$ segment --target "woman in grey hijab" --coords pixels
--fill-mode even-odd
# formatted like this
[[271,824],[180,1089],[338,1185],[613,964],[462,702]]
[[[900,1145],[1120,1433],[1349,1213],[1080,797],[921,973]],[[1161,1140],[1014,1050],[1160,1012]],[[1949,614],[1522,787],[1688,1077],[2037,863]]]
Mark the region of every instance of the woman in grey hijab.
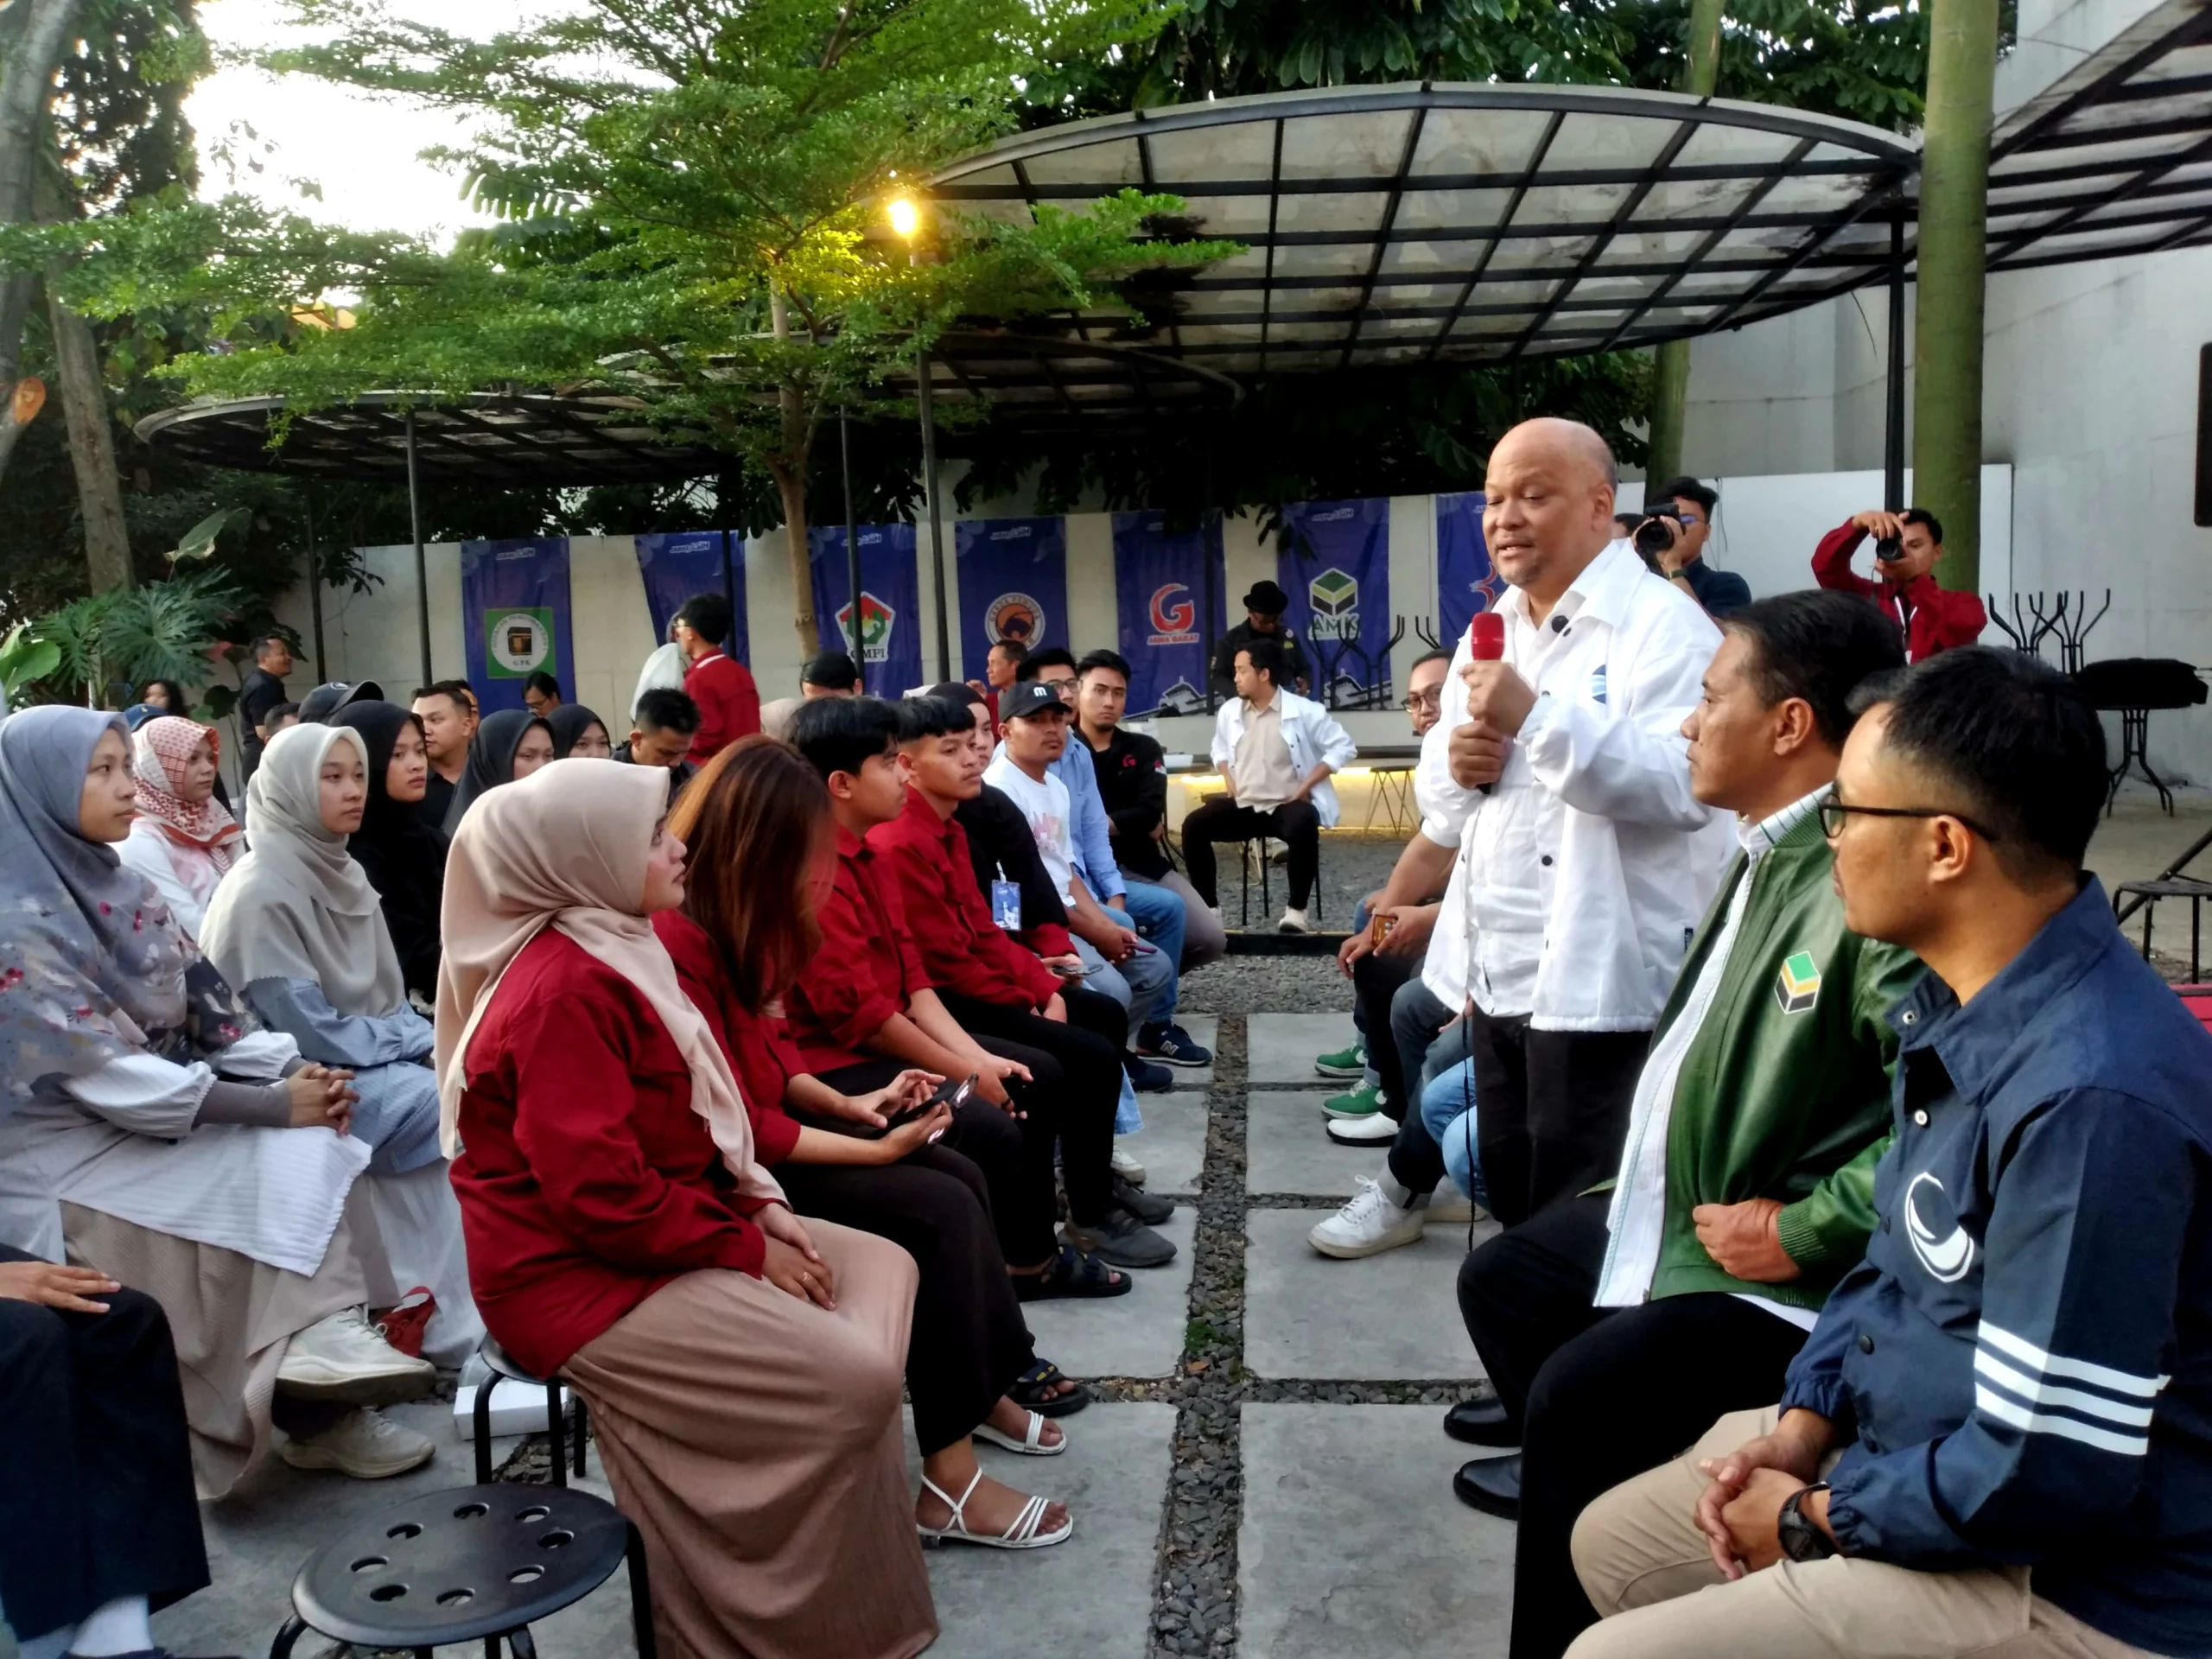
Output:
[[[149,882],[120,864],[112,847],[127,835],[135,794],[124,723],[115,715],[51,706],[0,721],[0,1244],[43,1262],[89,1261],[158,1301],[173,1333],[195,1478],[203,1496],[224,1492],[270,1448],[272,1421],[293,1434],[287,1460],[362,1475],[393,1474],[428,1459],[431,1444],[363,1408],[428,1390],[431,1367],[391,1348],[365,1324],[365,1304],[389,1305],[397,1295],[359,1179],[370,1151],[346,1132],[353,1096],[344,1072],[302,1062],[291,1039],[266,1031],[177,930]],[[44,1525],[60,1497],[41,1489],[29,1494]]]

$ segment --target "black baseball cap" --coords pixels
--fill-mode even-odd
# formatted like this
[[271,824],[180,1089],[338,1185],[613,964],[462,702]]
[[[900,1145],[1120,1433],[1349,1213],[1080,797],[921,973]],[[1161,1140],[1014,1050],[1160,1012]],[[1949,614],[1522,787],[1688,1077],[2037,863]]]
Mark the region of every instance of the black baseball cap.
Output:
[[384,692],[379,683],[370,679],[354,683],[336,682],[321,684],[309,692],[299,703],[299,720],[302,724],[327,723],[338,710],[357,702],[384,700]]
[[998,713],[1001,721],[1039,716],[1050,713],[1057,713],[1065,717],[1071,713],[1067,704],[1062,702],[1051,686],[1038,681],[1019,682],[1001,695]]

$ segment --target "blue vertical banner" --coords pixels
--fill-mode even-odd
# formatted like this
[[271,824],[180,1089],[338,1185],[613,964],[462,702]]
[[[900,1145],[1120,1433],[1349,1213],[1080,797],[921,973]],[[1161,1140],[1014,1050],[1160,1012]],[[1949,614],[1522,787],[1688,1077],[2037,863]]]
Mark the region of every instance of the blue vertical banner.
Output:
[[728,655],[749,666],[749,622],[743,570],[742,538],[733,531],[699,531],[639,534],[632,538],[656,640],[666,640],[669,623],[685,601],[702,592],[724,593],[733,608],[733,633],[723,647]]
[[1435,496],[1440,636],[1444,649],[1452,650],[1466,632],[1473,614],[1491,607],[1505,585],[1492,567],[1483,531],[1484,491],[1473,491]]
[[1301,639],[1314,669],[1311,696],[1333,709],[1384,708],[1390,702],[1389,503],[1385,498],[1287,504],[1281,510],[1278,541],[1278,580],[1290,599],[1284,620]]
[[1211,512],[1198,526],[1172,531],[1163,512],[1147,511],[1114,514],[1114,546],[1119,651],[1133,665],[1126,709],[1131,716],[1203,713],[1206,706],[1206,638],[1201,618],[1211,563],[1216,612],[1214,638],[1225,632],[1225,577],[1220,514]]
[[462,598],[467,675],[484,712],[523,708],[522,685],[528,674],[542,670],[555,676],[567,697],[575,694],[575,661],[571,632],[569,542],[563,537],[463,542],[461,551]]
[[[915,531],[912,524],[859,525],[862,601],[861,608],[861,668],[865,691],[873,696],[896,698],[925,683]],[[852,620],[845,531],[842,525],[810,529],[809,555],[817,624],[825,649],[850,640]]]
[[1012,639],[1032,650],[1046,645],[1065,645],[1068,640],[1065,520],[1055,516],[957,521],[955,527],[956,558],[961,611],[959,644],[964,674],[981,679],[987,654],[994,645]]

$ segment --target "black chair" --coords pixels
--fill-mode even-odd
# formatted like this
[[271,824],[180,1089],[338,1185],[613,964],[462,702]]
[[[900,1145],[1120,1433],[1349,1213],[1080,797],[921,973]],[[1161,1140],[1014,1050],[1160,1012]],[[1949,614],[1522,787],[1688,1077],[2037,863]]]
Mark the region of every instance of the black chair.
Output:
[[645,1558],[639,1533],[612,1503],[582,1491],[506,1483],[428,1492],[357,1522],[307,1560],[291,1587],[292,1612],[271,1644],[270,1659],[289,1659],[300,1637],[310,1630],[360,1651],[402,1650],[423,1657],[437,1648],[483,1641],[486,1659],[499,1659],[502,1639],[516,1659],[537,1659],[529,1626],[583,1599],[628,1562],[635,1651],[643,1659],[656,1656]]
[[[1262,836],[1236,842],[1240,850],[1241,880],[1240,899],[1240,930],[1249,928],[1250,875],[1255,862],[1261,874],[1263,925],[1272,910],[1270,870],[1268,851],[1270,838]],[[1318,874],[1318,852],[1317,849],[1317,875],[1312,897],[1312,918],[1318,923],[1323,917],[1323,884]]]
[[2152,769],[2146,753],[2148,714],[2155,710],[2184,709],[2208,702],[2208,689],[2193,665],[2176,659],[2117,658],[2088,663],[2071,676],[2092,707],[2121,714],[2122,739],[2120,760],[2109,774],[2107,813],[2111,811],[2120,786],[2133,765],[2139,767],[2145,778],[2153,785],[2166,814],[2175,811],[2171,786]]
[[2123,905],[2125,900],[2134,897],[2143,913],[2142,956],[2146,962],[2152,956],[2152,921],[2157,902],[2163,899],[2187,899],[2190,908],[2190,983],[2201,979],[2201,907],[2205,899],[2212,897],[2212,883],[2182,876],[2169,876],[2148,880],[2123,881],[2114,888],[2113,896],[2116,921],[2137,906]]
[[[505,1378],[545,1389],[547,1402],[547,1431],[550,1443],[550,1473],[553,1485],[566,1487],[567,1438],[560,1383],[537,1378],[516,1363],[488,1333],[480,1345],[479,1356],[493,1372],[493,1377],[478,1387],[474,1404],[472,1426],[476,1478],[480,1484],[492,1484],[490,1414],[492,1399],[498,1380]],[[580,1479],[586,1473],[587,1413],[581,1394],[575,1396],[574,1472]]]

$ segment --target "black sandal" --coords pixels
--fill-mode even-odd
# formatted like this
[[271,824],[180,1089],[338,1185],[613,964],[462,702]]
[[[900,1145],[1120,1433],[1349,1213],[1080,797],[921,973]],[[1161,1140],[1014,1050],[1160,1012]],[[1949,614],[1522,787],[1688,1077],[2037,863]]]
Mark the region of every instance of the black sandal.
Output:
[[1022,1407],[1048,1419],[1071,1415],[1085,1408],[1094,1398],[1088,1388],[1077,1382],[1070,1392],[1055,1395],[1046,1391],[1069,1380],[1054,1363],[1039,1359],[1007,1389],[1007,1396]]
[[1112,1297],[1126,1294],[1134,1287],[1132,1279],[1064,1241],[1058,1254],[1039,1274],[1013,1274],[1019,1301],[1027,1302],[1049,1300]]

